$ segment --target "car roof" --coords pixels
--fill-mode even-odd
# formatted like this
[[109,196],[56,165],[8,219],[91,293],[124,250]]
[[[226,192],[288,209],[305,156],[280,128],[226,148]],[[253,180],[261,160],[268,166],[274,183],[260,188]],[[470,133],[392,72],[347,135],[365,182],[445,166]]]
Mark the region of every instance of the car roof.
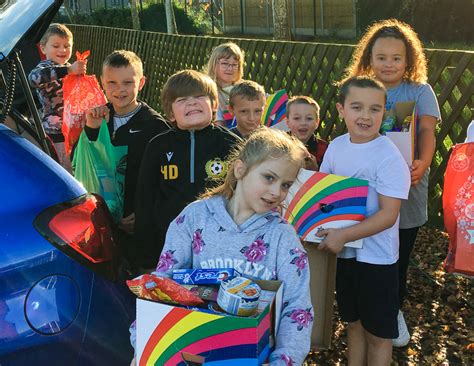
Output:
[[62,4],[62,0],[0,0],[0,62],[9,56],[13,49],[20,46],[23,41],[26,40],[37,43]]

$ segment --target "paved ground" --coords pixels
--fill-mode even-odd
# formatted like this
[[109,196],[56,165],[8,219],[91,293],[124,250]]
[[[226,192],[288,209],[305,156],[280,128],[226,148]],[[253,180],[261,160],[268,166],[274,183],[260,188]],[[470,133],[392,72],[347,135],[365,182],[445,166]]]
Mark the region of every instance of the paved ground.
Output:
[[[442,263],[445,259],[448,246],[448,238],[446,233],[431,228],[423,228],[419,233],[408,277],[410,290],[404,311],[408,326],[412,335],[411,340],[407,347],[394,350],[392,365],[474,365],[474,343],[473,280],[456,275],[446,273],[443,268]],[[306,366],[323,365],[343,365],[347,363],[344,353],[346,346],[346,336],[343,323],[339,319],[336,308],[334,316],[332,350],[310,354],[307,359]]]

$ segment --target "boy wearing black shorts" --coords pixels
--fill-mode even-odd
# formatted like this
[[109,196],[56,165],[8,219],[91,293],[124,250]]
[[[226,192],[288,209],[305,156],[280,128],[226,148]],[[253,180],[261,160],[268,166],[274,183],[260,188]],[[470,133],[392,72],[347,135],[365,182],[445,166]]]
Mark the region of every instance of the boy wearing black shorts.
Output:
[[[384,112],[386,93],[384,86],[379,82],[367,77],[353,77],[345,81],[341,86],[337,107],[340,117],[344,119],[348,133],[333,140],[326,151],[320,170],[322,172],[363,179],[369,182],[366,219],[358,224],[346,228],[321,230],[318,235],[324,237],[319,249],[325,249],[338,254],[336,283],[337,301],[341,318],[348,323],[348,343],[347,356],[349,364],[390,365],[392,357],[392,338],[398,337],[398,328],[397,317],[399,305],[398,296],[398,269],[397,265],[399,245],[398,232],[399,212],[402,199],[407,199],[410,185],[410,175],[408,167],[396,146],[387,138],[379,134]],[[363,238],[363,245],[361,249],[344,248],[344,243]]]

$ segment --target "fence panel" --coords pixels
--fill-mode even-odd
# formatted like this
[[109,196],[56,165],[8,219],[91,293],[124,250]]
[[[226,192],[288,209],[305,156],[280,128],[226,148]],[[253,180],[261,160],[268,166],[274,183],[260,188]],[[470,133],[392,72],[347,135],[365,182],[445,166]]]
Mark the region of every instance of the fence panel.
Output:
[[[246,51],[244,77],[261,83],[269,93],[285,87],[291,96],[301,94],[312,96],[321,105],[321,123],[319,132],[323,138],[331,139],[345,132],[345,125],[339,120],[335,105],[336,88],[334,82],[341,78],[345,68],[349,64],[354,46],[344,45],[273,41],[267,40],[231,39]],[[88,65],[90,72],[100,75],[101,63],[105,56],[115,49],[126,49],[134,51],[142,58],[147,82],[141,94],[141,98],[155,108],[160,111],[160,90],[169,76],[180,69],[189,68],[203,70],[213,47],[230,39],[224,38],[171,35],[122,29],[79,25],[69,25],[74,35],[74,46],[81,51],[89,49],[93,52]],[[442,205],[441,198],[444,173],[452,144],[464,141],[469,122],[473,119],[474,97],[474,52],[464,51],[426,50],[429,61],[429,82],[433,87],[438,98],[443,122],[437,126],[437,144],[430,175],[429,202],[430,224],[442,227]]]

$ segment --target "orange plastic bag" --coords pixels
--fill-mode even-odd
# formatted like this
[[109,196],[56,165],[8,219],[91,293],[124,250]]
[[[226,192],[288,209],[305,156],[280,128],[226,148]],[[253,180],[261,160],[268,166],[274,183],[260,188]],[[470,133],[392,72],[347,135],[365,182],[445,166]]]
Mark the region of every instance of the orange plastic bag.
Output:
[[[70,154],[72,148],[77,141],[82,131],[86,121],[86,113],[88,109],[103,105],[107,102],[104,94],[99,85],[95,75],[67,75],[63,80],[63,93],[64,105],[62,131],[65,139],[65,147],[67,154]],[[89,49],[83,53],[76,52],[76,56],[77,60],[86,60],[90,53]]]
[[445,174],[443,194],[443,201],[444,221],[446,229],[449,235],[449,245],[447,257],[444,264],[447,272],[465,274],[463,275],[474,276],[474,142],[458,144],[454,147],[447,166]]

